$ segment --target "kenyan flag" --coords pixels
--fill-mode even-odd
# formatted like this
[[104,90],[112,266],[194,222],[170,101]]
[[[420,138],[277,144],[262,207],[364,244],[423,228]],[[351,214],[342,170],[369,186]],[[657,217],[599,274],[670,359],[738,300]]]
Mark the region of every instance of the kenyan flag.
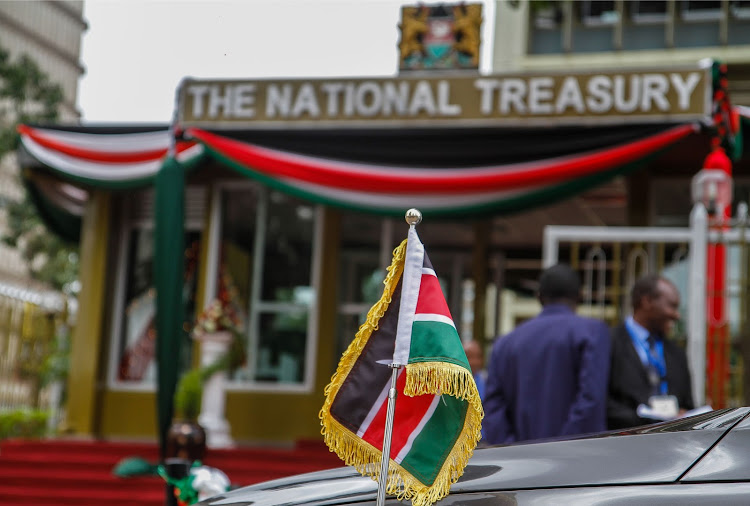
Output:
[[402,498],[410,498],[414,505],[429,505],[447,495],[450,487],[460,476],[479,439],[483,414],[481,403],[465,354],[436,275],[413,226],[408,237],[395,251],[382,297],[371,309],[353,341],[343,355],[336,372],[325,391],[326,399],[320,415],[325,440],[331,450],[346,462],[377,481],[379,477],[387,406],[387,398],[392,372],[388,365],[392,363],[403,365],[398,377],[387,491]]

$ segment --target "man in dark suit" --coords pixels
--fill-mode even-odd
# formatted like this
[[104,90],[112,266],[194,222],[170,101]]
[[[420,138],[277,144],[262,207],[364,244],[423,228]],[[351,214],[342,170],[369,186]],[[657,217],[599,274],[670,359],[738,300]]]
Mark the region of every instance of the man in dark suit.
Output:
[[631,292],[632,315],[613,331],[607,414],[608,428],[613,429],[627,428],[655,422],[659,419],[673,418],[694,407],[687,359],[684,350],[666,338],[671,331],[675,321],[679,319],[679,293],[673,283],[659,275],[648,275],[637,280]]
[[494,444],[602,431],[606,428],[606,389],[609,365],[610,338],[608,327],[600,321],[575,315],[575,309],[579,298],[580,284],[577,274],[567,265],[559,264],[544,271],[540,279],[539,298],[543,308],[539,315],[521,324],[511,332],[494,343],[488,367],[488,374],[484,403],[485,415],[483,427],[486,443]]

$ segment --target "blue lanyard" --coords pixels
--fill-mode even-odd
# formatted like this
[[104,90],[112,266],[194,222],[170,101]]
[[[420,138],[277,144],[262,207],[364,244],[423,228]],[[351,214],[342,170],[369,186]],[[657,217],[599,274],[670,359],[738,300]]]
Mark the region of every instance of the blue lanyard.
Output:
[[650,346],[645,342],[635,337],[631,336],[632,341],[638,345],[645,353],[649,365],[653,366],[660,378],[660,394],[665,396],[668,392],[668,386],[666,378],[666,367],[663,350],[663,342],[659,340],[656,340],[655,345],[656,356],[652,351]]

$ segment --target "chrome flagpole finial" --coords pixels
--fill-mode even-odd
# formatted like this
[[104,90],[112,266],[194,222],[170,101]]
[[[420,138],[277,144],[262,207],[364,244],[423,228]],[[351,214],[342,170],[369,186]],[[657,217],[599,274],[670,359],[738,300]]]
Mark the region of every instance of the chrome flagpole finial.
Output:
[[422,215],[420,211],[414,208],[410,208],[405,215],[405,221],[411,226],[415,226],[419,224],[422,220]]

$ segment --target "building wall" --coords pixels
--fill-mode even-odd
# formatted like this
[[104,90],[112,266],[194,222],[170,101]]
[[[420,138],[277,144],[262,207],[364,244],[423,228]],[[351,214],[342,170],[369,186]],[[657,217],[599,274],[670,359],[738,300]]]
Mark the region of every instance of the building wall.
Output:
[[[703,59],[713,59],[728,64],[730,101],[735,104],[750,105],[750,9],[728,1],[687,3],[674,0],[664,2],[609,2],[564,0],[547,2],[497,0],[495,7],[492,73],[531,73],[624,69],[662,69],[678,65],[696,65]],[[689,185],[691,178],[700,167],[702,160],[678,169],[654,166],[613,181],[609,192],[626,201],[625,206],[620,206],[623,223],[613,223],[604,218],[602,224],[641,226],[663,224],[665,219],[673,220],[674,216],[665,217],[652,187],[657,178],[667,177],[672,185],[680,188],[681,200],[674,206],[683,222],[673,224],[686,225],[691,204]],[[657,10],[663,7],[665,12],[639,13],[638,8]],[[685,11],[691,4],[699,9],[715,7],[719,8],[697,11]],[[590,209],[594,216],[604,216],[604,209]],[[743,171],[739,161],[735,168],[737,175]],[[583,195],[577,201],[595,200]]]
[[[537,5],[551,4],[559,8],[558,13],[561,17],[558,28],[544,29],[536,27],[534,21],[537,11],[529,0],[514,2],[498,0],[495,8],[492,72],[548,71],[570,69],[659,68],[672,65],[693,64],[705,58],[713,58],[728,64],[730,68],[730,90],[734,104],[750,104],[750,38],[741,34],[750,32],[750,11],[740,14],[728,8],[730,2],[722,2],[722,9],[713,20],[711,14],[702,19],[691,19],[681,12],[682,4],[676,0],[667,1],[668,19],[663,22],[634,22],[631,2],[614,2],[619,22],[614,23],[594,21],[586,25],[580,14],[587,5],[611,3],[575,1],[536,2]],[[634,50],[628,34],[639,28],[649,29],[642,38],[641,49]],[[543,33],[548,50],[534,50],[532,40],[535,34]],[[625,34],[618,39],[617,30]],[[620,44],[624,49],[613,49]],[[584,39],[586,43],[575,43]]]
[[485,42],[493,45],[491,71],[492,73],[517,72],[521,70],[525,56],[527,31],[528,4],[525,0],[517,8],[512,7],[510,2],[500,0],[496,2],[494,20],[486,20],[485,22],[494,22],[494,40]]
[[[8,51],[13,62],[23,54],[29,55],[53,82],[61,86],[64,94],[64,99],[59,112],[61,122],[77,122],[80,118],[80,112],[77,107],[78,82],[84,72],[80,59],[82,35],[88,27],[83,18],[83,1],[0,1],[0,45]],[[10,154],[0,159],[0,236],[6,228],[7,219],[2,204],[8,201],[20,201],[23,197],[24,191],[18,178],[15,154]],[[0,243],[0,282],[14,285],[35,286],[28,278],[25,263],[16,249]]]
[[82,37],[88,26],[83,18],[83,1],[0,1],[0,44],[8,50],[14,59],[23,54],[28,54],[51,79],[62,87],[64,94],[64,102],[60,112],[60,122],[77,121],[81,117],[76,105],[78,82],[85,70],[80,61]]

